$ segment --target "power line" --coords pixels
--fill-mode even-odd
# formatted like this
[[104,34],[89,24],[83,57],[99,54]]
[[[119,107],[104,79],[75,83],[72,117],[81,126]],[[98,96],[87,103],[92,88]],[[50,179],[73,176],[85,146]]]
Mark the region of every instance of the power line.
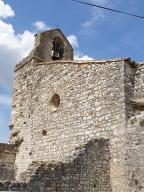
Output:
[[96,7],[102,9],[104,9],[110,11],[117,12],[118,13],[127,15],[142,19],[144,19],[144,16],[141,16],[133,14],[126,12],[125,12],[118,10],[106,7],[98,5],[99,4],[94,4],[86,2],[84,2],[77,0],[73,0],[71,1],[83,4],[90,6]]

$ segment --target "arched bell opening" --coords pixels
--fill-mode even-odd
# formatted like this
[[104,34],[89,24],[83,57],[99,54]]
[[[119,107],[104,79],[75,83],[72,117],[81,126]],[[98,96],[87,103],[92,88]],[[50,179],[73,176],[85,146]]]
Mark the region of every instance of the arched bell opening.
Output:
[[64,44],[61,38],[60,37],[56,37],[53,39],[52,54],[52,60],[62,60],[64,56]]

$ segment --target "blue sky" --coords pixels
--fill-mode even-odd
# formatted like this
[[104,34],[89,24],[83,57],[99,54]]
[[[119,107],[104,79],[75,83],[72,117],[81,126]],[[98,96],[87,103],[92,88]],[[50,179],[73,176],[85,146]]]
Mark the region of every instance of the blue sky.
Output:
[[[94,8],[75,3],[70,0],[6,0],[4,1],[0,0],[0,75],[0,142],[7,142],[8,134],[9,133],[8,126],[10,121],[11,105],[13,78],[12,79],[13,71],[13,66],[29,53],[33,46],[34,39],[33,35],[38,32],[51,29],[52,28],[60,28],[65,34],[75,49],[75,59],[104,59],[124,57],[130,57],[137,62],[144,60],[144,20],[135,18],[106,11],[96,8]],[[115,9],[119,9],[125,11],[144,16],[143,7],[144,9],[144,0],[121,0],[117,1],[113,0],[82,0],[92,3],[96,3],[103,6],[107,6]]]

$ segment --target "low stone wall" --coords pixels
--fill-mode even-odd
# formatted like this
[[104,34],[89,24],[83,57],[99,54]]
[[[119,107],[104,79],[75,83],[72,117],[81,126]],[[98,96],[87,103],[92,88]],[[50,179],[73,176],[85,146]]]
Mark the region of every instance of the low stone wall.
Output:
[[15,180],[15,170],[14,166],[15,160],[15,151],[16,153],[14,146],[6,144],[0,144],[0,181],[4,181],[7,180],[11,181]]
[[45,162],[33,163],[28,172],[23,175],[23,179],[27,180],[29,176],[30,172],[33,173],[32,166],[34,169],[37,167],[36,173],[30,177],[30,181],[26,183],[17,183],[15,182],[3,184],[3,188],[11,191],[34,192],[79,192],[77,191],[86,192],[95,192],[99,191],[106,192],[111,192],[110,175],[110,170],[109,161],[110,157],[109,146],[109,141],[101,139],[99,140],[94,140],[90,141],[87,145],[81,146],[77,149],[73,161],[67,162],[61,162],[43,163]]

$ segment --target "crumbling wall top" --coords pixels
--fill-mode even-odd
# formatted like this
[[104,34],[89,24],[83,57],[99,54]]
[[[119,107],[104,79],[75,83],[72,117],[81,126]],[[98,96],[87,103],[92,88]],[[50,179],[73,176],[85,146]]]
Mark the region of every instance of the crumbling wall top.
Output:
[[0,153],[7,151],[7,152],[16,153],[16,147],[13,145],[0,143]]

